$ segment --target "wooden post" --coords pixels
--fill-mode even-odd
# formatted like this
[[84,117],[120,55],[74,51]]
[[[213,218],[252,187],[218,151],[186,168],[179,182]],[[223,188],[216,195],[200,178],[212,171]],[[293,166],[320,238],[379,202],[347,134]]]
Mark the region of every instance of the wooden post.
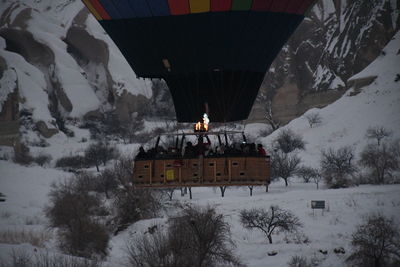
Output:
[[221,196],[224,197],[225,189],[226,191],[227,186],[221,186],[219,187],[221,191]]
[[228,170],[229,182],[231,182],[231,177],[232,179],[231,175],[232,177],[231,172],[231,160],[228,160],[228,165],[229,163]]
[[163,160],[163,170],[164,178],[163,176],[164,180],[164,184],[166,184],[166,169],[165,160]]
[[217,168],[216,163],[218,161],[214,161],[214,182],[216,183],[217,182],[216,169]]
[[253,186],[248,186],[248,187],[250,190],[250,196],[252,196],[253,188]]
[[179,182],[181,186],[182,183],[181,170],[182,167],[180,165],[179,169],[179,173],[178,171],[179,175]]
[[149,168],[150,166],[149,171],[149,181],[151,185],[152,183],[152,168],[153,166],[151,161],[150,164]]

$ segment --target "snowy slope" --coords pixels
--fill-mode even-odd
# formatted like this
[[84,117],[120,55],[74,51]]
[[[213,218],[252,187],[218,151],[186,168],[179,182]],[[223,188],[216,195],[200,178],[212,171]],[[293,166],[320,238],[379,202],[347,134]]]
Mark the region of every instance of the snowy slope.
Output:
[[[349,79],[352,80],[373,76],[377,77],[373,83],[368,86],[362,88],[360,93],[354,96],[350,96],[351,90],[338,100],[330,105],[322,109],[311,109],[302,116],[290,122],[285,128],[289,128],[302,135],[306,144],[306,150],[299,152],[304,164],[312,166],[317,166],[321,149],[331,148],[329,147],[337,148],[348,145],[353,147],[357,155],[367,142],[365,135],[367,129],[372,126],[382,126],[393,132],[392,138],[400,138],[400,82],[395,82],[396,76],[399,72],[400,68],[400,56],[399,52],[400,42],[400,32],[398,32],[384,49],[384,53],[373,62],[363,71]],[[318,113],[322,118],[322,123],[318,127],[310,128],[307,120],[305,116],[311,113]],[[272,147],[272,142],[280,132],[277,131],[262,140],[265,145],[270,148]]]

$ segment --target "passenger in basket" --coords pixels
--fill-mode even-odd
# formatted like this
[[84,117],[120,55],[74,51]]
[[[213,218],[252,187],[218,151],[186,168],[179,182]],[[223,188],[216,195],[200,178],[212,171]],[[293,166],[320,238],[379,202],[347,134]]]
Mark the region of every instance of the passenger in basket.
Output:
[[139,148],[139,151],[135,158],[136,159],[143,159],[147,158],[147,154],[142,146]]
[[265,150],[262,145],[263,144],[258,144],[257,149],[258,147],[258,155],[262,156],[266,156],[267,155]]
[[209,149],[211,145],[211,142],[208,136],[206,136],[207,141],[205,144],[203,136],[200,135],[198,139],[198,143],[196,144],[195,149],[197,153],[198,156],[202,155],[204,156]]
[[191,142],[187,142],[185,148],[184,156],[187,157],[191,157],[195,156],[195,148],[192,144]]

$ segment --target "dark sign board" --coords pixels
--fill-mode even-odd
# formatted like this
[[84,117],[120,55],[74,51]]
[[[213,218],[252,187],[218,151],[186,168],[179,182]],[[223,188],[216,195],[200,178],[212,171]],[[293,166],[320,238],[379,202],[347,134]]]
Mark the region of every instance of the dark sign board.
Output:
[[325,209],[325,201],[323,200],[312,200],[311,203],[311,208],[314,209]]

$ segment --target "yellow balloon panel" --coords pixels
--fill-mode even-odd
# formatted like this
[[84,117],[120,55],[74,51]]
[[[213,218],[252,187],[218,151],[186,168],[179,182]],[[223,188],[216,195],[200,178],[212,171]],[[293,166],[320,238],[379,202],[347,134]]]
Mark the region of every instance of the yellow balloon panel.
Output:
[[210,0],[190,0],[190,12],[193,13],[198,13],[209,12],[210,10]]

